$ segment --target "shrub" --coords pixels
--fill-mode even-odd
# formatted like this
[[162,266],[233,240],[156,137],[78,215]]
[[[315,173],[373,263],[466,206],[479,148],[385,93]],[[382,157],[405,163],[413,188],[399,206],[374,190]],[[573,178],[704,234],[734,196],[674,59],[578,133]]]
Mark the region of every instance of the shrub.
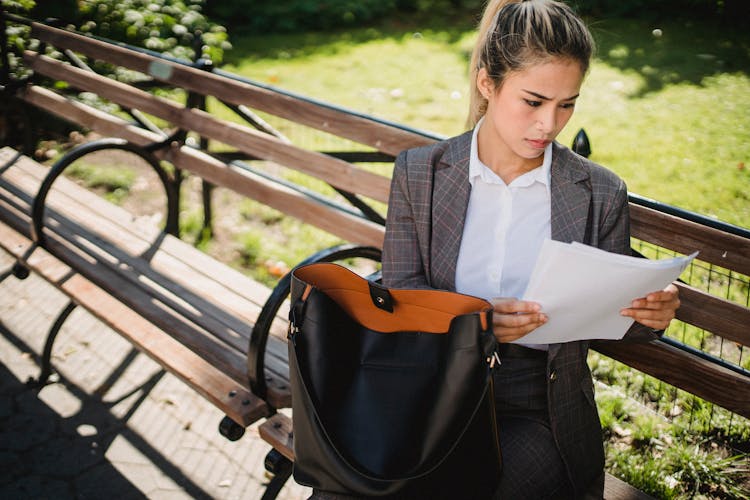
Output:
[[[3,78],[13,76],[18,78],[24,75],[20,61],[20,56],[28,43],[28,38],[30,30],[28,26],[22,25],[8,24],[5,28],[5,34],[7,47],[11,50],[7,53],[8,61],[2,60]],[[34,0],[0,0],[3,12],[25,16],[36,6]]]
[[659,2],[655,2],[648,0],[630,0],[626,2],[619,0],[567,0],[579,13],[599,18],[604,17],[633,17],[641,19],[667,19],[676,17],[686,17],[694,19],[705,19],[706,17],[724,15],[728,12],[736,9],[735,5],[739,5],[746,0],[663,0]]
[[78,10],[79,30],[115,40],[124,42],[183,59],[190,59],[194,56],[195,34],[201,33],[204,41],[197,56],[206,56],[216,63],[220,63],[223,57],[223,51],[230,48],[224,27],[210,22],[202,12],[202,0],[80,0]]
[[395,0],[290,0],[274,2],[259,2],[252,0],[230,2],[212,2],[207,5],[207,14],[233,26],[238,26],[259,32],[285,32],[307,30],[322,30],[345,26],[357,25],[380,18],[392,12],[396,5]]

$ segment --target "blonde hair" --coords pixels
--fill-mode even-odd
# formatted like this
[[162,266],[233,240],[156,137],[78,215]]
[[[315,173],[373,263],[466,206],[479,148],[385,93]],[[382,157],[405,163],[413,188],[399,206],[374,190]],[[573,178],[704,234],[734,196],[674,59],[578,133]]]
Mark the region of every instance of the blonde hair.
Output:
[[478,38],[472,53],[470,65],[470,105],[467,126],[473,128],[486,111],[487,101],[477,88],[477,77],[480,69],[484,67],[497,89],[509,73],[522,70],[532,65],[558,58],[573,60],[579,63],[583,74],[587,73],[594,48],[594,40],[585,25],[566,4],[553,0],[489,0],[478,27]]

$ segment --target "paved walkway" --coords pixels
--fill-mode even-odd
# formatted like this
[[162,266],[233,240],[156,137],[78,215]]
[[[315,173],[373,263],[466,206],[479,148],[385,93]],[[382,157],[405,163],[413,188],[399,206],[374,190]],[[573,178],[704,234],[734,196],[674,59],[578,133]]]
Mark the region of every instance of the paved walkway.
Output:
[[[0,499],[133,498],[178,499],[185,498],[260,499],[268,481],[262,462],[270,447],[258,437],[256,428],[251,426],[241,440],[232,443],[217,433],[222,414],[176,378],[167,373],[83,310],[75,310],[59,333],[53,353],[54,381],[40,390],[29,387],[25,382],[39,373],[38,363],[47,333],[57,315],[67,303],[65,296],[34,275],[22,281],[10,276],[0,282]],[[289,481],[278,498],[287,500],[308,498],[310,491]],[[0,250],[0,276],[13,264],[11,258]]]

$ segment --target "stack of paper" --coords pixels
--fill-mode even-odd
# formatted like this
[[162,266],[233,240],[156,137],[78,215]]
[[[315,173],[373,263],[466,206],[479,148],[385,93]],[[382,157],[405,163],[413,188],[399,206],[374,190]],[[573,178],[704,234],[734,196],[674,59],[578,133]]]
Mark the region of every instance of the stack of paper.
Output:
[[697,254],[662,260],[652,260],[616,254],[578,243],[565,243],[546,239],[542,247],[523,300],[538,302],[548,318],[548,322],[517,341],[524,344],[545,344],[587,339],[621,339],[633,322],[631,318],[620,316],[620,310],[630,306],[632,300],[663,289],[677,278]]

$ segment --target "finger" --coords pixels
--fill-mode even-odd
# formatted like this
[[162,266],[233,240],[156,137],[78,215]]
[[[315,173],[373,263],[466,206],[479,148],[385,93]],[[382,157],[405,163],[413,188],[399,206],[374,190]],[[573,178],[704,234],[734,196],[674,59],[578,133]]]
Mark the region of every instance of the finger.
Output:
[[673,310],[658,310],[636,309],[625,309],[620,313],[624,316],[627,316],[642,324],[658,329],[665,329],[669,324],[675,315]]
[[655,330],[666,330],[672,321],[666,321],[652,320],[644,319],[642,320],[638,320],[637,322],[643,325],[651,328]]
[[620,313],[624,316],[630,317],[637,322],[646,326],[659,330],[666,329],[675,315],[665,315],[657,312],[640,309],[639,310],[629,309],[625,309]]
[[671,302],[675,301],[679,303],[679,291],[674,284],[669,284],[664,290],[652,292],[647,295],[647,296],[636,299],[633,302],[639,301],[637,302],[645,301],[650,303],[657,302]]
[[541,307],[539,303],[528,301],[524,301],[513,298],[494,298],[490,301],[493,306],[494,311],[501,314],[524,313],[535,313],[540,311]]
[[543,324],[544,323],[534,323],[536,324],[531,324],[520,327],[510,328],[494,328],[494,334],[498,342],[511,342],[523,337]]
[[674,292],[666,290],[649,293],[646,297],[647,301],[666,302],[675,300],[679,300],[678,295],[675,288]]
[[539,313],[531,313],[529,314],[523,313],[521,314],[497,314],[493,315],[493,326],[501,328],[524,328],[530,325],[536,325],[538,326],[545,323],[547,319],[546,315]]
[[506,320],[508,321],[493,321],[493,329],[496,339],[500,342],[510,342],[526,335],[548,321],[546,315],[513,315]]
[[678,297],[670,294],[662,295],[662,292],[657,292],[654,294],[649,294],[649,296],[632,301],[631,308],[636,309],[649,309],[653,310],[664,309],[676,310],[680,305],[680,301]]

